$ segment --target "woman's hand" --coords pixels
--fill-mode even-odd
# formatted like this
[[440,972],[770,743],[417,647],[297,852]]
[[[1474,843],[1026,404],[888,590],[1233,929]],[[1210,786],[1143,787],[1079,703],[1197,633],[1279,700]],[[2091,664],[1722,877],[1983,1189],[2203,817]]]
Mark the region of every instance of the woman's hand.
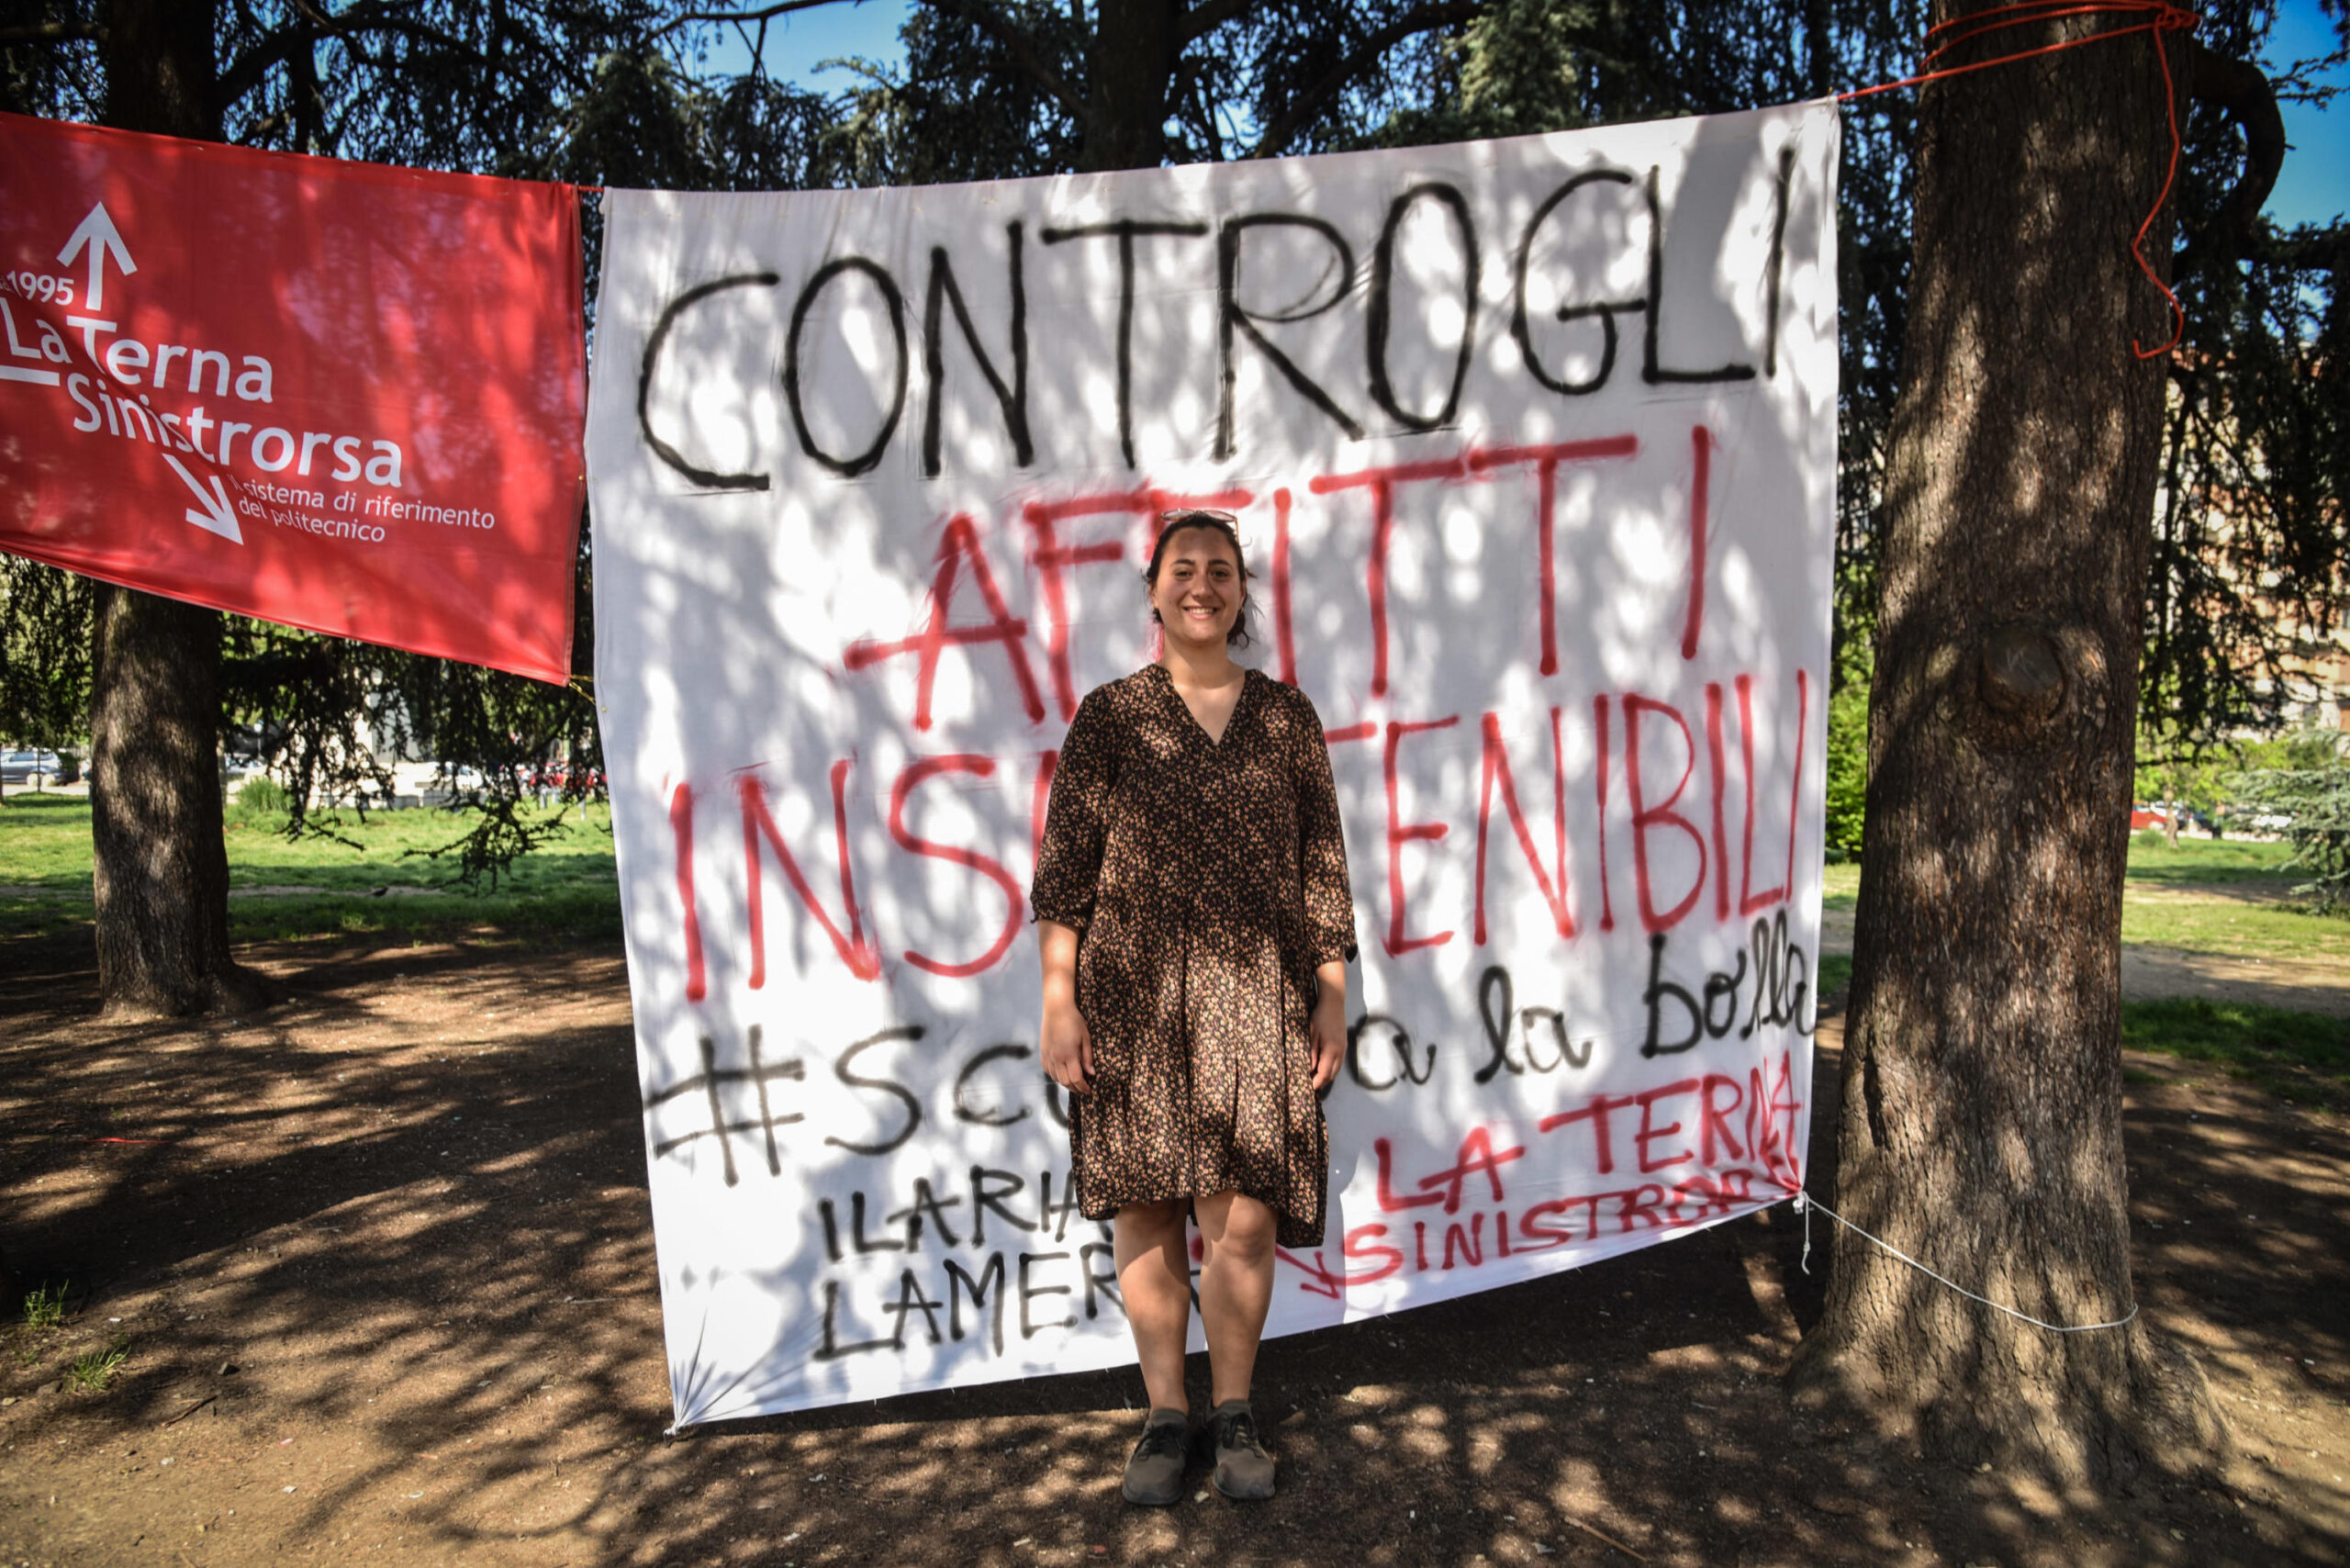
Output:
[[1309,1018],[1309,1035],[1314,1049],[1313,1088],[1317,1094],[1333,1081],[1346,1056],[1348,1032],[1345,991],[1345,967],[1342,961],[1322,965],[1317,971],[1318,987],[1316,1000]]
[[1044,1070],[1049,1079],[1078,1096],[1091,1095],[1093,1066],[1090,1033],[1074,1002],[1048,1002],[1043,1010],[1040,1049]]
[[1038,1051],[1047,1078],[1076,1095],[1090,1095],[1093,1063],[1090,1033],[1076,1002],[1076,966],[1080,936],[1076,929],[1045,918],[1037,923],[1042,969],[1042,1012]]

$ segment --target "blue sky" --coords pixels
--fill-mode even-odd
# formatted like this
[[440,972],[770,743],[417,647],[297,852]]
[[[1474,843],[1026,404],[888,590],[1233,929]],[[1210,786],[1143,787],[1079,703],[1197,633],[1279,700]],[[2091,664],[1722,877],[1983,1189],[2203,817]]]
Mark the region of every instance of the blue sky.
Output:
[[[817,72],[819,62],[854,55],[894,66],[902,63],[903,52],[896,35],[912,6],[909,0],[859,0],[856,3],[829,5],[779,17],[768,24],[765,60],[771,76],[813,90],[838,91],[853,84],[854,77],[845,71]],[[710,67],[733,74],[748,67],[749,51],[730,28],[722,33],[726,44],[712,51]]]
[[[2287,138],[2292,148],[2266,211],[2282,224],[2325,221],[2350,208],[2350,95],[2325,110],[2292,104],[2284,106]],[[2333,29],[2314,0],[2288,0],[2271,39],[2268,66],[2277,68],[2325,52],[2333,42]],[[2350,87],[2350,77],[2338,71],[2327,79],[2333,84]]]
[[[766,58],[769,71],[779,78],[819,90],[838,91],[854,80],[843,71],[818,72],[819,62],[833,57],[859,56],[893,65],[903,62],[896,34],[911,7],[910,0],[864,0],[860,3],[825,6],[780,18],[769,25]],[[2328,111],[2300,105],[2284,106],[2287,136],[2293,148],[2266,211],[2284,225],[2329,220],[2350,207],[2350,95]],[[2316,0],[2285,0],[2266,64],[2273,69],[2327,51],[2333,32]],[[733,39],[712,53],[709,64],[732,73],[748,66],[748,49]],[[2331,81],[2350,88],[2350,73],[2336,73]]]

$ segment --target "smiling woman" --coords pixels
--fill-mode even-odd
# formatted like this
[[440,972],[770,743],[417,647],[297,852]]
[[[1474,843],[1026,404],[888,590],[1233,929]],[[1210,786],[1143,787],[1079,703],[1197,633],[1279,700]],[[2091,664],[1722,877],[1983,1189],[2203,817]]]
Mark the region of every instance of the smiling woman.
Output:
[[[1204,727],[1219,737],[1230,706],[1210,695],[1241,678],[1221,648],[1245,647],[1253,640],[1245,617],[1249,604],[1245,584],[1251,576],[1244,564],[1234,515],[1228,512],[1196,508],[1169,515],[1175,520],[1164,522],[1144,577],[1151,602],[1151,620],[1174,640],[1186,665],[1194,654],[1202,655],[1203,683],[1186,692],[1186,700]],[[1213,724],[1200,708],[1203,699],[1219,717]]]
[[1230,514],[1190,510],[1166,514],[1145,580],[1165,649],[1160,661],[1087,696],[1061,749],[1033,890],[1044,969],[1041,1054],[1046,1074],[1069,1092],[1072,1174],[1084,1214],[1113,1221],[1118,1280],[1152,1407],[1123,1484],[1129,1502],[1166,1506],[1180,1498],[1190,1413],[1182,1372],[1192,1293],[1185,1222],[1197,1221],[1203,1249],[1198,1292],[1212,1367],[1216,1487],[1236,1499],[1272,1495],[1274,1463],[1257,1439],[1248,1394],[1272,1285],[1275,1245],[1317,1248],[1323,1238],[1327,1134],[1317,1095],[1333,1079],[1346,1049],[1346,965],[1355,955],[1352,910],[1339,818],[1320,720],[1303,693],[1235,664],[1228,650],[1246,640],[1247,569]]

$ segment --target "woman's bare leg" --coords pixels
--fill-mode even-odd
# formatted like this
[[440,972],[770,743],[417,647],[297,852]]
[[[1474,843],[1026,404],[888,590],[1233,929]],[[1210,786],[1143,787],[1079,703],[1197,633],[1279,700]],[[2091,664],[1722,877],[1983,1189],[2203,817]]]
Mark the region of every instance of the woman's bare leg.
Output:
[[1201,1308],[1211,1359],[1213,1405],[1249,1397],[1257,1351],[1269,1308],[1275,1267],[1276,1215],[1270,1205],[1232,1190],[1195,1201],[1194,1211],[1206,1245],[1204,1266],[1199,1282]]
[[1120,1210],[1113,1223],[1113,1255],[1119,1284],[1151,1408],[1189,1411],[1184,1387],[1184,1363],[1191,1301],[1184,1204],[1174,1201],[1160,1204],[1131,1204]]

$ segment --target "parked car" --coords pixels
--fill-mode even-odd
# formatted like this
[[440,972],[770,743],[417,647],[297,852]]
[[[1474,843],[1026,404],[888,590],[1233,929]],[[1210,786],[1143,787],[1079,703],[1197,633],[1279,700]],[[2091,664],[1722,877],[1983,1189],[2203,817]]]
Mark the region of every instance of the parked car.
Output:
[[11,750],[0,754],[0,784],[23,784],[34,782],[62,782],[63,767],[59,756],[54,751],[43,750]]

